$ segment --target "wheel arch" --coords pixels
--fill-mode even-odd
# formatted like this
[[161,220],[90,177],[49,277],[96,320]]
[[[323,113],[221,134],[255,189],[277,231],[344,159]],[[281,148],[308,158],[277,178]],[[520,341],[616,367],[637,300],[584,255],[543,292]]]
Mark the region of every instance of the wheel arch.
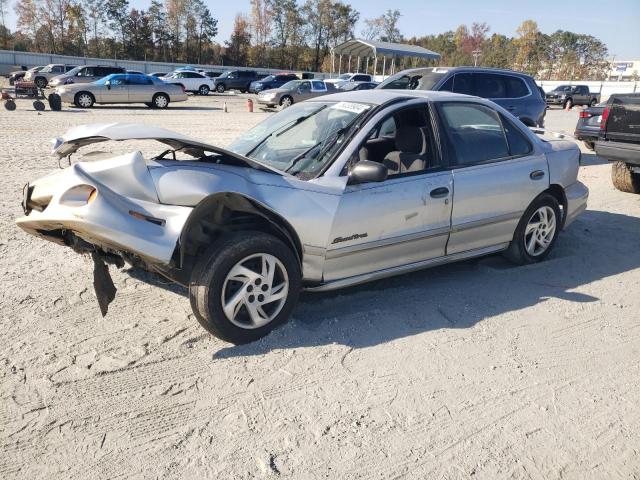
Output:
[[541,193],[546,193],[552,195],[557,200],[559,204],[562,208],[562,224],[561,229],[563,228],[566,219],[566,215],[568,204],[567,199],[564,188],[558,184],[550,184],[547,190]]
[[295,230],[287,220],[263,204],[247,196],[233,192],[220,192],[208,196],[201,200],[192,211],[184,225],[174,257],[174,263],[184,270],[190,271],[193,261],[214,241],[229,232],[241,230],[255,230],[274,235],[291,247],[302,267],[302,244]]

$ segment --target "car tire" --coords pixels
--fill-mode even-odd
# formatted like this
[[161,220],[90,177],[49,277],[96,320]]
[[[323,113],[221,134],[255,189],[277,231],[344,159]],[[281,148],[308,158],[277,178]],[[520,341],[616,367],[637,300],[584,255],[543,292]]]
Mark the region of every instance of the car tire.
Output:
[[77,107],[84,108],[90,108],[94,105],[95,101],[95,97],[90,92],[82,91],[76,94],[74,98],[74,103]]
[[[242,344],[254,341],[266,335],[275,328],[286,322],[296,304],[301,286],[301,276],[298,258],[292,250],[276,237],[261,232],[243,231],[221,238],[202,255],[192,272],[189,287],[189,293],[192,309],[198,321],[205,329],[218,338],[236,344]],[[262,265],[272,266],[274,273],[269,284],[269,269]],[[274,285],[281,288],[275,293],[271,292]],[[269,303],[270,296],[279,297]],[[281,297],[284,288],[287,292]],[[234,268],[239,273],[233,274]]]
[[49,94],[47,98],[49,106],[52,111],[61,111],[62,109],[62,102],[61,98],[58,94],[54,93],[50,94]]
[[203,96],[207,96],[209,94],[210,90],[208,86],[206,85],[201,85],[198,90],[198,94]]
[[156,93],[153,98],[152,103],[155,109],[156,108],[163,109],[168,107],[169,103],[169,98],[166,94],[162,93]]
[[573,106],[573,100],[570,98],[564,102],[563,107],[565,109],[571,109]]
[[532,202],[523,215],[519,222],[510,245],[503,255],[517,265],[525,265],[539,262],[545,259],[552,250],[563,223],[562,214],[557,198],[548,193],[543,193]]
[[16,109],[16,102],[11,99],[4,101],[4,106],[6,110],[11,111],[15,111]]
[[41,89],[42,89],[46,88],[48,84],[48,80],[44,77],[36,77],[35,82],[34,82],[37,87]]
[[595,147],[595,142],[591,141],[583,141],[584,144],[587,149],[591,151],[594,151]]
[[216,87],[216,92],[219,93],[223,93],[225,92],[226,88],[224,84],[217,84]]
[[292,97],[288,95],[286,95],[282,97],[279,103],[279,104],[282,108],[286,108],[290,106],[294,103]]
[[627,193],[640,193],[640,174],[632,172],[628,165],[623,162],[616,161],[612,163],[612,173],[611,173],[613,185],[618,190]]

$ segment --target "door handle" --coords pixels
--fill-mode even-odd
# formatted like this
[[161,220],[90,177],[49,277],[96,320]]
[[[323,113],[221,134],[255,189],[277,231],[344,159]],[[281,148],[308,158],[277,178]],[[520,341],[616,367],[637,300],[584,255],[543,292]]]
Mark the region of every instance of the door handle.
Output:
[[430,196],[433,198],[443,198],[448,196],[449,194],[449,189],[446,187],[440,187],[435,189],[430,192]]
[[537,170],[530,173],[530,178],[533,180],[539,180],[543,178],[545,174],[544,171],[540,170]]

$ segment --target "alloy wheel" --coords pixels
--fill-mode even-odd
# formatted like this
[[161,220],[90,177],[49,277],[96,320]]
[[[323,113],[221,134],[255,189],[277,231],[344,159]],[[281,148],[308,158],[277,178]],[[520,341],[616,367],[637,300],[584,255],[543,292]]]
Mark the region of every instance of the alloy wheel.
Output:
[[285,304],[289,293],[289,279],[286,269],[281,261],[273,255],[264,253],[258,253],[246,257],[230,269],[224,281],[221,294],[222,308],[228,320],[235,325],[244,329],[254,329],[259,328],[273,321],[280,312]]
[[529,255],[534,256],[538,256],[545,252],[552,242],[555,235],[557,223],[555,211],[550,207],[545,205],[537,209],[530,218],[525,230],[524,239],[525,248]]

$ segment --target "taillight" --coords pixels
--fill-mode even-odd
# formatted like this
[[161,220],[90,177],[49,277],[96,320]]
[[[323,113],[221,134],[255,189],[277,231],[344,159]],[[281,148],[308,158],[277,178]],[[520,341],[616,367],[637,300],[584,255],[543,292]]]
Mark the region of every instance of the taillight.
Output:
[[606,122],[608,118],[609,112],[609,107],[605,107],[605,108],[602,114],[600,126],[600,129],[603,130],[605,129]]
[[592,115],[588,112],[583,110],[583,111],[580,112],[579,117],[582,118],[590,118]]

